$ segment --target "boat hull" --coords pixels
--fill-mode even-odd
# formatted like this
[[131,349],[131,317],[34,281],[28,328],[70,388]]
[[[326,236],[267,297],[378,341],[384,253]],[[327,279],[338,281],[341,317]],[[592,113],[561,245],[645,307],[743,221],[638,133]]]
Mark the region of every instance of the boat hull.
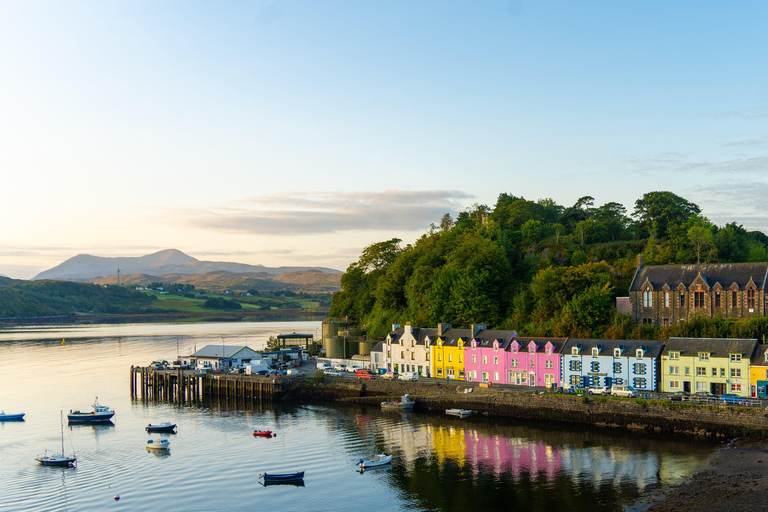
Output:
[[449,415],[458,417],[463,418],[467,417],[471,415],[471,411],[470,410],[460,409],[446,409],[446,414]]
[[77,458],[72,457],[52,456],[47,456],[45,457],[40,457],[36,458],[40,465],[46,466],[69,467],[74,467]]
[[415,403],[388,402],[381,402],[381,408],[384,409],[410,410],[414,407]]
[[96,413],[70,413],[67,415],[69,423],[104,423],[109,422],[114,415],[114,412]]
[[0,421],[24,421],[25,412],[20,414],[0,414]]
[[146,444],[146,448],[150,450],[168,450],[170,447],[170,443],[166,442],[161,442],[166,440],[159,440],[157,441],[151,441]]
[[387,465],[391,463],[392,457],[391,455],[378,459],[359,462],[359,467],[365,469],[372,468]]
[[273,433],[272,431],[254,431],[252,436],[259,437],[272,437]]
[[153,425],[151,424],[144,428],[149,433],[175,433],[176,424],[168,425]]
[[304,472],[302,470],[301,472],[278,474],[270,474],[264,473],[262,477],[265,484],[288,483],[292,483],[300,481],[303,481],[304,476]]

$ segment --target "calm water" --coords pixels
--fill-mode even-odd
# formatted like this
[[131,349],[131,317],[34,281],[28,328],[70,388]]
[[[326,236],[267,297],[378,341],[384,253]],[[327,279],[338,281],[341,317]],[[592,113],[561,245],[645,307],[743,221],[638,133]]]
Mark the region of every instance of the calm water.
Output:
[[[455,419],[432,414],[384,412],[376,408],[322,404],[283,404],[244,411],[190,406],[148,405],[130,401],[129,369],[132,364],[146,364],[156,359],[176,359],[177,349],[183,356],[209,343],[246,344],[259,349],[270,335],[294,332],[320,333],[320,322],[287,323],[135,325],[29,328],[0,331],[0,409],[28,414],[24,423],[0,423],[0,510],[227,510],[338,511],[365,507],[377,510],[464,511],[490,507],[495,510],[620,510],[650,488],[680,482],[707,461],[715,446],[683,437],[673,438],[553,425],[529,425],[484,418]],[[59,411],[88,407],[95,398],[117,410],[113,426],[65,426],[65,452],[76,451],[79,465],[74,469],[40,467],[33,459],[46,448],[60,450]],[[145,425],[163,421],[179,423],[178,435],[172,435],[170,455],[164,457],[145,451]],[[258,485],[258,473],[306,470],[305,487]],[[358,459],[383,452],[395,454],[391,468],[357,473],[354,465]],[[256,426],[279,432],[274,439],[254,438],[251,434]]]

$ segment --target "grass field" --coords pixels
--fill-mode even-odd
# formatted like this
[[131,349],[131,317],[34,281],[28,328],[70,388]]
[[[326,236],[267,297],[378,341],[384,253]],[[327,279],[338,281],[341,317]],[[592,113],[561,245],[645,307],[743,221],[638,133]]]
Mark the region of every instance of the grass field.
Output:
[[[240,303],[242,307],[242,311],[257,311],[261,309],[261,305],[265,303],[269,305],[272,310],[280,310],[288,306],[288,308],[297,306],[304,310],[318,309],[321,306],[319,301],[284,298],[249,296],[251,297],[234,297],[212,294],[208,294],[210,298],[222,297],[228,300],[234,300]],[[194,313],[201,313],[215,311],[210,308],[203,307],[206,298],[185,297],[171,294],[162,294],[158,291],[151,290],[153,291],[143,292],[155,296],[158,300],[150,306],[152,309],[161,310]],[[236,311],[234,310],[219,310],[222,311]],[[259,301],[261,304],[254,304]]]

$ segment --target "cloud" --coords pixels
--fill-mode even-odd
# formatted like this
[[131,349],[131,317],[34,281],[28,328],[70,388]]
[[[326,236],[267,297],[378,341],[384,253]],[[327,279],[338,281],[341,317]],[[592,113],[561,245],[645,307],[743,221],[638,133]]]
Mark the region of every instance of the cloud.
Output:
[[763,146],[768,145],[768,140],[752,139],[748,139],[744,140],[736,141],[724,144],[723,146],[728,147],[759,147]]
[[677,167],[676,171],[689,172],[705,172],[708,174],[750,174],[758,176],[768,176],[768,157],[763,156],[750,158],[716,162],[694,162],[685,164]]
[[425,230],[432,222],[437,223],[444,213],[461,209],[460,202],[470,200],[473,196],[460,191],[442,190],[413,191],[389,190],[381,192],[366,192],[336,193],[328,192],[283,194],[249,198],[242,201],[242,206],[219,208],[212,208],[187,219],[188,224],[221,231],[270,235],[274,236],[324,234],[358,231],[378,231],[389,230],[408,231]]
[[759,230],[768,233],[768,218],[764,215],[765,207],[765,199],[768,195],[768,183],[759,181],[741,181],[736,183],[729,180],[710,184],[696,186],[691,189],[693,193],[702,198],[696,201],[702,206],[703,213],[715,223],[721,225],[732,222],[744,225],[747,230]]

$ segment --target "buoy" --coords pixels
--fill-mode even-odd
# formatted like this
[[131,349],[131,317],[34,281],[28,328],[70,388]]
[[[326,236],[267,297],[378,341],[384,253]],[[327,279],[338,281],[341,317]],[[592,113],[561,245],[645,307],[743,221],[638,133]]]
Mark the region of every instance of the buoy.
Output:
[[61,344],[64,345],[65,345],[65,339],[62,339],[62,340]]
[[119,495],[115,495],[114,498],[115,501],[119,501],[120,500],[120,496]]

